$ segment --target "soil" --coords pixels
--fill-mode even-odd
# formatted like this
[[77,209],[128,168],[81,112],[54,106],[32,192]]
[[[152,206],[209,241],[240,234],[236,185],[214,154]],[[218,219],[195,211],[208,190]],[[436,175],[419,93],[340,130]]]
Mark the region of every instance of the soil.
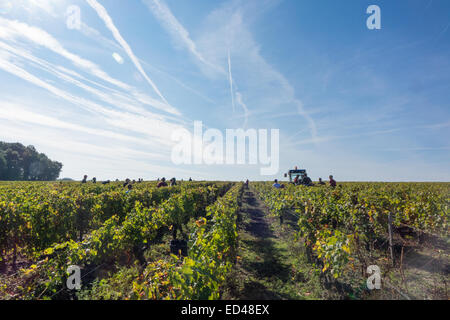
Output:
[[[238,260],[222,291],[222,299],[233,300],[280,300],[317,299],[434,299],[448,300],[448,287],[450,283],[450,250],[449,239],[423,234],[419,236],[407,233],[395,232],[395,267],[389,266],[388,260],[381,268],[383,274],[382,289],[369,292],[365,286],[366,277],[359,275],[352,279],[343,279],[332,286],[323,281],[323,276],[308,258],[301,241],[295,238],[298,230],[297,223],[298,218],[294,212],[285,212],[282,226],[279,219],[272,216],[269,211],[250,188],[245,190],[238,219],[239,239]],[[388,248],[377,248],[381,252]]]
[[247,190],[244,192],[239,220],[241,222],[239,226],[239,259],[224,291],[222,299],[251,300],[297,300],[312,297],[311,293],[302,286],[305,282],[305,276],[299,273],[293,266],[293,261],[298,253],[299,248],[294,241],[295,230],[289,219],[285,219],[284,226],[280,226],[279,219],[271,217],[267,209],[251,190]]

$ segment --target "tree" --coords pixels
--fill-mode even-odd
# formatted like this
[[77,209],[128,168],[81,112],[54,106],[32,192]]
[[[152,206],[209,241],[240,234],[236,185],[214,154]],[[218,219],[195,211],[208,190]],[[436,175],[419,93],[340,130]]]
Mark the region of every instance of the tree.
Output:
[[55,180],[58,178],[63,166],[62,163],[50,160],[45,154],[37,152],[34,146],[30,146],[26,147],[19,143],[10,143],[0,142],[0,180],[6,180],[10,181],[15,180],[44,181],[50,181]]
[[0,177],[2,177],[6,175],[7,167],[7,163],[4,152],[0,151]]

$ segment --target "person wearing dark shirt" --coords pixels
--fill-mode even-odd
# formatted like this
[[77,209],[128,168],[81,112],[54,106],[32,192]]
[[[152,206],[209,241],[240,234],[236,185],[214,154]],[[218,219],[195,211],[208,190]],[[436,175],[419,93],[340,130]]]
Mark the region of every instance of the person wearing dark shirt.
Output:
[[132,184],[128,184],[127,187],[128,191],[127,189],[126,194],[128,194],[132,191],[133,187],[133,185]]
[[177,185],[176,178],[172,178],[170,181],[170,186],[176,186]]
[[84,183],[82,184],[87,183],[87,180],[88,176],[86,175],[84,175],[84,177],[81,183]]
[[158,182],[157,187],[158,188],[162,187],[166,187],[168,186],[166,182],[165,183],[165,178],[162,178],[161,181]]
[[325,182],[322,181],[322,178],[319,178],[319,180],[318,184],[321,185],[325,185]]
[[335,180],[334,180],[332,175],[330,175],[329,178],[329,182],[331,187],[335,188],[337,184]]
[[308,177],[306,173],[305,174],[301,182],[301,184],[307,186],[311,186],[313,185],[312,180]]

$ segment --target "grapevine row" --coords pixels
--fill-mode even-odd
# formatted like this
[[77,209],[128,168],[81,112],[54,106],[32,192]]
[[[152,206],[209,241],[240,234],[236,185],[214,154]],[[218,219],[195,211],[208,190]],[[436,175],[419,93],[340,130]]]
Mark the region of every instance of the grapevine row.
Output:
[[47,292],[52,297],[57,294],[65,282],[67,269],[71,265],[81,266],[85,272],[100,265],[112,265],[122,257],[127,256],[142,260],[142,253],[152,242],[162,230],[167,230],[174,225],[185,224],[191,217],[195,217],[203,212],[207,206],[228,189],[230,184],[222,184],[218,186],[207,186],[187,188],[182,188],[180,192],[174,194],[159,205],[151,207],[144,207],[138,200],[129,214],[123,219],[116,215],[106,220],[103,226],[87,235],[84,240],[78,242],[71,240],[57,244],[43,251],[47,257],[23,272],[30,277],[27,283],[23,296],[31,298],[40,297],[42,292]]
[[322,263],[324,272],[329,271],[336,279],[350,266],[354,266],[357,260],[365,265],[363,250],[372,248],[375,242],[381,243],[385,239],[388,232],[388,217],[390,212],[394,218],[393,227],[400,227],[405,225],[413,227],[419,230],[441,234],[448,234],[449,200],[448,184],[405,184],[349,183],[335,189],[324,186],[307,187],[290,185],[284,189],[277,189],[266,183],[256,183],[252,186],[274,215],[281,217],[288,210],[294,211],[298,214],[299,238],[304,239],[306,245]]
[[156,261],[149,264],[140,278],[135,280],[132,299],[182,299],[193,300],[216,299],[220,298],[220,289],[236,260],[237,232],[236,221],[243,190],[243,184],[237,184],[225,195],[206,209],[207,215],[196,221],[196,230],[191,240],[192,244],[189,250],[189,255],[183,259],[175,258],[171,261]]

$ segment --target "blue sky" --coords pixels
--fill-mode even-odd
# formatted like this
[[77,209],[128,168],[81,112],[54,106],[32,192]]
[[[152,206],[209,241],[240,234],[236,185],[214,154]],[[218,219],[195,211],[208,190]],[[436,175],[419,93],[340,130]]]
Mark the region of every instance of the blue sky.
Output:
[[[86,0],[0,0],[0,140],[33,145],[53,159],[63,162],[64,166],[61,176],[79,179],[85,174],[99,179],[175,177],[182,178],[232,180],[281,178],[283,173],[294,166],[305,167],[313,179],[331,174],[339,181],[450,181],[450,2],[446,0],[353,1],[241,0],[222,1],[208,0]],[[171,162],[172,132],[181,128],[192,131],[194,120],[203,121],[204,127],[221,129],[280,129],[280,172],[274,176],[260,176],[259,165],[176,165]],[[373,3],[381,8],[381,30],[368,30],[366,8]],[[67,7],[77,5],[81,13],[81,30],[67,28]]]

